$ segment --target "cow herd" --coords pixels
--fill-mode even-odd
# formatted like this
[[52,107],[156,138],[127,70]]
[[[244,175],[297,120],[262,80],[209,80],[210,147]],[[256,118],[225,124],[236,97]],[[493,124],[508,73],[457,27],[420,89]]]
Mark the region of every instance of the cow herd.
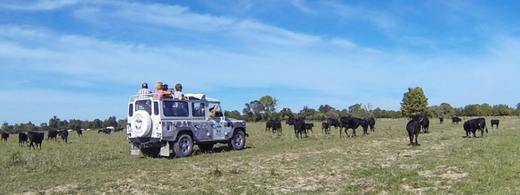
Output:
[[[334,118],[327,118],[321,125],[322,132],[326,135],[330,134],[333,127],[340,132],[340,137],[343,137],[343,133],[348,137],[353,136],[351,137],[357,136],[356,131],[359,127],[362,127],[364,135],[368,135],[369,131],[375,132],[375,118],[371,117],[365,118],[363,119],[350,116],[346,117]],[[293,126],[296,138],[300,139],[308,136],[308,134],[313,132],[314,127],[314,123],[310,123],[306,122],[304,117],[291,117],[286,121],[286,125]],[[277,119],[271,119],[266,122],[266,131],[272,131],[272,133],[277,133],[281,136],[282,130],[282,122]],[[348,130],[353,130],[351,135],[348,134]]]
[[[27,145],[30,149],[34,149],[39,148],[40,150],[42,144],[45,139],[45,133],[37,131],[30,131],[26,133],[24,132],[18,132],[18,142],[21,147]],[[69,133],[70,130],[47,130],[47,136],[46,140],[51,141],[56,141],[60,138],[63,142],[68,143]],[[3,141],[7,141],[11,134],[4,131],[1,132],[1,137]],[[111,130],[109,129],[102,129],[99,133],[101,132],[106,134],[110,134]],[[78,137],[82,137],[84,130],[76,130]]]
[[[322,134],[327,135],[331,134],[331,128],[338,129],[340,138],[345,137],[357,137],[356,131],[360,126],[363,130],[363,135],[368,135],[369,131],[374,132],[376,122],[374,117],[360,118],[350,116],[335,118],[328,118],[321,123]],[[409,145],[414,146],[419,146],[418,137],[420,133],[429,134],[430,120],[426,115],[422,116],[413,117],[406,123],[406,130],[408,134],[409,141]],[[286,121],[286,125],[293,126],[296,139],[301,139],[308,136],[309,133],[313,131],[314,125],[313,123],[307,123],[304,117],[291,117]],[[488,130],[486,126],[486,122],[484,118],[474,118],[476,119],[471,119],[464,122],[463,127],[466,133],[466,137],[477,136],[477,131],[480,131],[481,138]],[[272,119],[266,122],[266,131],[270,130],[274,133],[282,134],[282,122],[276,119]],[[451,117],[452,124],[458,124],[463,121],[460,117]],[[491,126],[498,128],[500,120],[494,119],[491,122]],[[444,123],[444,118],[439,118],[440,125]]]

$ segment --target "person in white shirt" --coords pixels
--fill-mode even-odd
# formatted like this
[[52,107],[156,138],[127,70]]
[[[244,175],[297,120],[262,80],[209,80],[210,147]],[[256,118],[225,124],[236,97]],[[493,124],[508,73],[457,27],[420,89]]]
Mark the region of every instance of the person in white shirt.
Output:
[[173,97],[178,100],[182,100],[185,99],[185,98],[182,92],[182,85],[179,83],[175,85],[175,89],[173,93]]
[[141,88],[138,92],[138,95],[142,97],[147,95],[151,94],[151,93],[148,88],[148,84],[146,82],[144,83],[143,83]]

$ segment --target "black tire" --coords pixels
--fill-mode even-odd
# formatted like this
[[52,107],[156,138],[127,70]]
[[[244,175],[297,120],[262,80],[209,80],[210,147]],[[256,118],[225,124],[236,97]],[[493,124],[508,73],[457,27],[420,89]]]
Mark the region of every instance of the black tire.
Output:
[[214,144],[210,143],[209,144],[207,143],[203,144],[198,144],[198,146],[199,150],[203,152],[207,152],[212,151]]
[[191,156],[193,152],[193,142],[192,137],[188,134],[182,134],[173,145],[173,149],[176,157],[184,157]]
[[160,152],[160,148],[143,148],[145,149],[141,149],[142,154],[145,156],[150,157],[154,157],[152,158],[158,157]]
[[239,130],[237,131],[236,131],[231,139],[229,140],[228,145],[231,149],[237,150],[241,150],[245,148],[246,144],[246,139],[245,134],[243,131]]

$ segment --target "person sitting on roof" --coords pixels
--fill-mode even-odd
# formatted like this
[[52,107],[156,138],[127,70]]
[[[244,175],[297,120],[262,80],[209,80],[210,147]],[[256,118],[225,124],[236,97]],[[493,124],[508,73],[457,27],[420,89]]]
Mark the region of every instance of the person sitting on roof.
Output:
[[146,82],[142,84],[142,88],[138,91],[138,95],[141,97],[143,97],[149,94],[151,94],[151,93],[148,89],[148,85]]
[[178,100],[182,100],[185,99],[184,94],[182,92],[182,88],[183,88],[181,84],[179,83],[175,85],[175,90],[173,92],[173,97]]
[[172,93],[168,92],[168,86],[164,84],[161,82],[157,82],[155,86],[156,90],[155,95],[156,93],[156,96],[160,98],[165,97],[171,96],[171,94]]
[[171,93],[167,84],[164,84],[162,90],[163,90],[163,94],[162,97],[172,97],[172,93]]

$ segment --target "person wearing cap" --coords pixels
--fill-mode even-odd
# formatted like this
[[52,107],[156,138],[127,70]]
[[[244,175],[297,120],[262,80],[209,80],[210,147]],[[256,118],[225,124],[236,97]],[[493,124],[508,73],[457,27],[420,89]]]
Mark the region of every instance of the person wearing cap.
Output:
[[148,84],[145,82],[146,83],[142,83],[141,88],[138,92],[138,94],[140,97],[144,97],[149,94],[151,94],[151,93],[148,88]]

